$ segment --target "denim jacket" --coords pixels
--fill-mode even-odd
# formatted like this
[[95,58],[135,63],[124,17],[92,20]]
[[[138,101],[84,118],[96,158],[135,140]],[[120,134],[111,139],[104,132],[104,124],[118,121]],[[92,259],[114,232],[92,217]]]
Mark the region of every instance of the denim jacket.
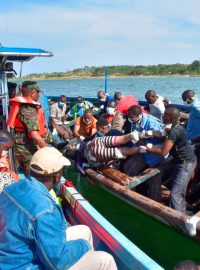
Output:
[[61,208],[57,205],[47,189],[42,183],[31,177],[12,184],[5,188],[0,195],[0,269],[8,270],[17,269],[23,269],[31,270],[40,269],[44,270],[51,269],[68,269],[80,259],[90,248],[90,246],[88,242],[82,239],[70,241],[66,241],[66,229],[67,225]]

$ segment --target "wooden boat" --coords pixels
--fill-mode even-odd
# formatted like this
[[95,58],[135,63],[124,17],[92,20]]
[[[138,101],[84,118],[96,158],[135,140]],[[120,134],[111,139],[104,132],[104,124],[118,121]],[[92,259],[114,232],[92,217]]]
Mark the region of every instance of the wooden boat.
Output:
[[[59,189],[60,187],[61,192],[67,203],[63,207],[64,212],[68,221],[72,224],[87,224],[91,229],[94,236],[94,245],[96,250],[105,250],[113,255],[117,263],[118,269],[128,270],[129,269],[144,269],[159,270],[164,269],[160,266],[142,251],[132,242],[129,240],[99,213],[89,203],[72,185],[61,183]],[[23,62],[38,56],[51,56],[52,53],[38,49],[20,48],[8,48],[0,46],[0,73],[1,91],[3,115],[6,121],[8,114],[8,110],[7,77],[10,77],[13,73],[13,62],[18,61]],[[15,164],[13,158],[12,151],[9,152],[13,171],[15,169]],[[17,171],[21,179],[24,177],[24,173]]]
[[[72,179],[76,179],[75,183],[77,188],[91,203],[101,213],[113,224],[130,239],[135,243],[151,257],[158,262],[166,269],[172,269],[175,264],[181,260],[190,259],[200,262],[200,214],[199,195],[200,187],[198,177],[198,169],[196,173],[196,179],[191,182],[190,188],[187,197],[188,205],[190,210],[192,209],[195,214],[191,215],[184,214],[169,207],[167,201],[169,198],[169,191],[163,185],[163,199],[162,203],[157,202],[136,192],[134,188],[142,183],[151,179],[160,172],[164,180],[168,179],[167,175],[170,170],[170,161],[163,163],[159,168],[149,168],[136,177],[130,177],[119,171],[113,168],[107,168],[96,171],[90,168],[85,170],[86,177],[81,177],[72,170],[71,171]],[[85,98],[95,103],[97,99]],[[184,106],[176,104],[180,109],[185,109]],[[144,100],[139,104],[145,105]],[[71,101],[75,100],[72,96]]]

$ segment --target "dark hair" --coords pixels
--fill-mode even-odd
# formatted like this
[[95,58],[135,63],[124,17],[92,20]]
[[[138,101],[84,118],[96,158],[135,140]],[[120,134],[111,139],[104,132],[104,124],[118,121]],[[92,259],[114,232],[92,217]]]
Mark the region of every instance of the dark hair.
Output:
[[107,107],[110,107],[115,108],[117,104],[115,100],[110,100],[107,105]]
[[82,96],[78,96],[77,99],[78,102],[82,102],[83,100]]
[[116,93],[115,91],[114,98],[116,100],[120,100],[122,96],[122,93],[118,91]]
[[98,91],[97,96],[98,97],[102,95],[105,96],[105,92],[103,90],[99,90],[101,91]]
[[164,115],[168,115],[172,117],[174,120],[178,120],[180,116],[180,112],[178,108],[171,106],[173,107],[167,107],[165,110],[165,111]]
[[132,105],[128,110],[128,116],[129,114],[133,114],[137,116],[138,116],[142,114],[142,108],[138,105]]
[[109,125],[109,123],[105,118],[101,118],[97,121],[96,125],[99,127],[104,127]]
[[85,110],[84,114],[93,114],[93,110],[89,108]]
[[37,84],[37,82],[35,81],[24,81],[22,84],[22,89],[29,86]]
[[66,99],[68,98],[64,95],[62,95],[58,98],[60,99],[65,98]]
[[145,94],[145,98],[148,99],[148,97],[152,94],[156,95],[156,92],[153,90],[148,90]]
[[193,97],[195,96],[195,92],[192,90],[188,90],[190,89],[186,90],[182,93],[182,99],[185,100],[188,98]]

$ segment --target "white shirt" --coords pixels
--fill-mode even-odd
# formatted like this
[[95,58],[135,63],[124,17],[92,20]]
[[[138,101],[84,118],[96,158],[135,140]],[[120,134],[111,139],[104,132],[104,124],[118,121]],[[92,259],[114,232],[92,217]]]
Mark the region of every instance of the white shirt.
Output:
[[54,123],[58,125],[62,125],[63,124],[62,117],[65,116],[66,112],[66,104],[61,108],[59,107],[57,102],[51,105],[51,116],[54,120]]
[[162,115],[164,114],[165,108],[164,101],[163,103],[164,98],[161,96],[157,95],[157,99],[156,100],[153,104],[149,104],[150,112],[150,114],[159,119],[162,120]]

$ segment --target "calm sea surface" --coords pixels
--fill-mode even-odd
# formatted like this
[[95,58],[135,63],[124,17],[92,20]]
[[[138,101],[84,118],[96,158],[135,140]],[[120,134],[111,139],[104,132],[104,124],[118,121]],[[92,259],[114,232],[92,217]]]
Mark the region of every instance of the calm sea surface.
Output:
[[[108,78],[108,94],[113,95],[115,91],[121,91],[125,95],[132,94],[140,100],[144,100],[144,95],[147,90],[153,89],[159,94],[167,98],[171,101],[175,103],[182,103],[181,96],[182,92],[187,89],[193,89],[200,97],[200,77],[135,77],[130,78]],[[78,96],[80,95],[84,97],[96,97],[96,93],[100,90],[103,90],[105,86],[105,81],[103,78],[95,79],[76,79],[54,80],[43,80],[39,81],[40,86],[43,88],[48,95],[59,95],[63,94],[67,96]]]

